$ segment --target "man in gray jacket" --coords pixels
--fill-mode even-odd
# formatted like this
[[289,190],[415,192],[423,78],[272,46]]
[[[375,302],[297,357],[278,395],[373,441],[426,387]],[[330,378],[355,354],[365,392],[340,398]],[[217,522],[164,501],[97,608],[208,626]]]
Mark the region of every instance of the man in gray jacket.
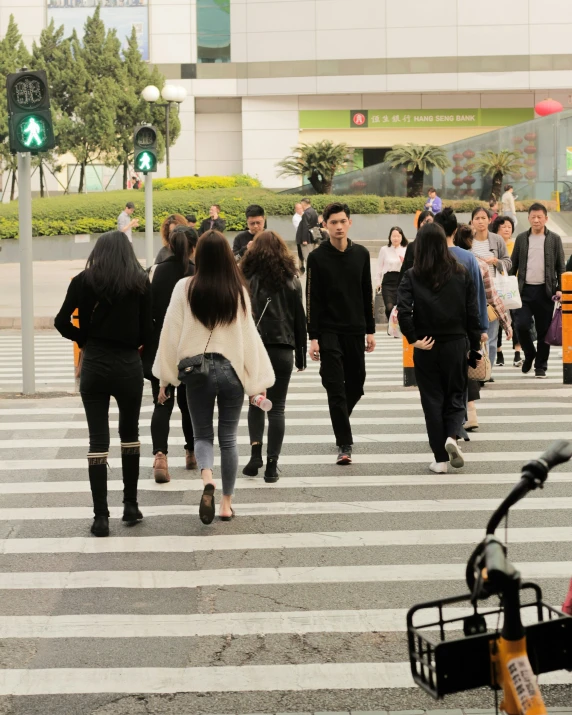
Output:
[[[546,228],[547,210],[545,206],[539,203],[533,203],[527,212],[531,229],[518,235],[513,249],[511,275],[517,275],[523,306],[516,313],[516,328],[525,356],[522,368],[522,373],[529,373],[534,362],[535,374],[536,378],[545,378],[548,362],[550,347],[544,340],[552,319],[554,306],[552,296],[561,299],[561,276],[565,269],[565,260],[563,246],[560,236]],[[534,317],[538,339],[536,350],[531,335],[532,321]]]

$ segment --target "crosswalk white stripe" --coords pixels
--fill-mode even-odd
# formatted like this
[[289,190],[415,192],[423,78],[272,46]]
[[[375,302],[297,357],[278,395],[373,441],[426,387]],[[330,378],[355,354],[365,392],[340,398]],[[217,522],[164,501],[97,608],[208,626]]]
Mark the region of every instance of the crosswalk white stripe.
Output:
[[[547,443],[556,439],[567,439],[570,435],[569,431],[538,431],[534,432],[515,432],[509,433],[489,432],[475,433],[471,435],[471,442],[511,442],[545,440]],[[381,443],[395,444],[400,443],[427,443],[427,436],[424,432],[420,433],[396,434],[360,434],[354,430],[353,434],[354,444]],[[87,441],[83,438],[49,438],[45,439],[34,439],[34,448],[85,448]],[[286,434],[284,438],[284,444],[332,444],[332,434],[322,434],[290,435]],[[0,449],[30,450],[30,439],[10,439],[0,440]],[[170,444],[174,446],[184,445],[187,441],[182,437],[169,437]],[[250,439],[248,435],[238,435],[237,440],[237,445],[250,445]],[[140,436],[141,445],[152,445],[152,440],[151,436]],[[120,442],[119,438],[111,438],[111,447],[120,447]]]
[[[240,516],[261,516],[270,515],[279,516],[331,514],[398,513],[424,513],[493,511],[498,505],[499,499],[427,499],[419,500],[332,502],[282,502],[242,503],[235,507]],[[88,519],[94,515],[90,507],[9,507],[0,509],[0,521],[67,520]],[[567,510],[572,509],[572,497],[539,497],[526,500],[513,506],[512,510],[534,511]],[[146,517],[165,516],[196,515],[198,508],[194,505],[179,504],[175,505],[145,506],[143,510]],[[123,510],[118,507],[110,507],[111,517],[120,518]]]
[[[102,540],[84,537],[58,538],[16,538],[0,540],[0,554],[53,554],[76,553],[84,554],[131,553],[191,553],[209,551],[257,550],[327,548],[339,548],[478,544],[483,539],[484,529],[432,529],[428,530],[324,532],[297,532],[289,533],[241,534],[193,537],[173,536],[129,537],[110,537]],[[572,543],[572,530],[568,527],[510,528],[510,543]]]
[[[471,474],[463,472],[461,480],[456,474],[398,475],[352,475],[348,479],[346,475],[332,476],[293,477],[282,478],[278,484],[274,484],[270,489],[274,491],[284,489],[353,488],[357,486],[373,487],[454,486],[512,484],[518,480],[517,474],[506,473],[496,474],[481,473]],[[90,487],[86,477],[83,481],[50,481],[0,482],[0,495],[15,494],[90,493]],[[203,491],[203,480],[183,478],[173,480],[166,484],[158,484],[152,479],[140,479],[138,486],[139,491],[172,492]],[[252,478],[240,475],[238,485],[239,490],[270,490],[262,477]],[[572,472],[553,472],[550,476],[550,483],[572,483]],[[107,485],[108,491],[123,491],[123,482],[119,480],[108,480]]]
[[[86,459],[69,459],[40,457],[36,459],[22,460],[0,460],[0,472],[30,471],[54,469],[61,470],[80,470],[86,468]],[[429,453],[412,454],[404,453],[358,454],[354,453],[352,459],[354,464],[368,465],[379,464],[425,464],[432,459]],[[514,452],[501,451],[497,452],[480,452],[464,453],[467,466],[481,462],[513,462],[522,463],[527,460],[536,458],[538,450],[530,449],[523,445],[522,451]],[[280,465],[322,465],[330,459],[334,460],[335,454],[329,456],[324,454],[280,455]],[[185,457],[173,457],[168,460],[171,467],[185,467]],[[107,461],[112,468],[121,469],[121,459],[112,457]],[[141,467],[153,467],[153,458],[148,457],[141,457]],[[243,455],[239,457],[239,465],[243,467],[249,460],[249,456]],[[220,457],[215,457],[214,466],[220,467]],[[462,479],[463,472],[459,472],[459,479]]]
[[[218,636],[272,635],[281,634],[397,632],[406,632],[407,609],[369,609],[365,610],[336,610],[293,612],[244,612],[184,614],[180,615],[101,614],[45,616],[18,616],[0,617],[0,638],[167,638]],[[446,608],[442,611],[444,619],[460,619],[472,614],[472,609]],[[522,613],[523,624],[535,623],[539,619],[528,609]],[[438,614],[436,610],[423,612],[425,622],[438,621]],[[497,616],[489,616],[485,618],[492,628],[496,626]],[[454,630],[456,624],[447,624],[444,630]],[[429,631],[438,630],[437,626],[422,629]]]
[[[29,572],[10,572],[0,573],[0,589],[11,590],[44,589],[48,590],[89,589],[111,588],[116,589],[158,589],[216,587],[239,585],[295,585],[299,584],[416,582],[429,581],[465,581],[465,564],[438,564],[404,564],[345,566],[213,569],[190,571],[119,571]],[[524,579],[569,579],[572,572],[572,561],[555,562],[527,562],[515,563],[515,567],[522,573]]]
[[[0,669],[0,695],[50,695],[111,693],[126,694],[149,693],[220,692],[227,693],[231,686],[233,692],[344,690],[362,690],[415,688],[409,662],[385,663],[367,663],[306,663],[298,665],[258,665],[181,668],[104,668]],[[560,671],[539,676],[541,684],[572,684],[572,673]]]

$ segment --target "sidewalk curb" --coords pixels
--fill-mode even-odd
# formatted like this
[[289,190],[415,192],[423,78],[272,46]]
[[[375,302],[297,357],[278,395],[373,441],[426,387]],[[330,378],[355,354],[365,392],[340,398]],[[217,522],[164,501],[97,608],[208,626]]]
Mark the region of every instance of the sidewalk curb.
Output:
[[[14,329],[21,330],[21,317],[0,317],[0,330],[5,329]],[[54,317],[34,317],[34,329],[42,330],[54,328]]]

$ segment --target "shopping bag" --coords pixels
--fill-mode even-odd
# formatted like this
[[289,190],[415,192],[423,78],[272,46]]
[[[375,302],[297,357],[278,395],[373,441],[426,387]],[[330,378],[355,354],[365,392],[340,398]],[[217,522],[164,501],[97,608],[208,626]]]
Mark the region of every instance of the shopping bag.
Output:
[[516,276],[511,276],[498,272],[497,271],[494,281],[497,292],[507,310],[521,309],[522,305],[522,302],[519,291],[518,284],[518,280]]
[[546,344],[554,346],[562,346],[562,308],[560,303],[557,303],[551,323],[544,340]]
[[394,338],[401,338],[402,334],[399,325],[397,313],[397,307],[395,306],[392,310],[389,317],[388,323],[387,334]]

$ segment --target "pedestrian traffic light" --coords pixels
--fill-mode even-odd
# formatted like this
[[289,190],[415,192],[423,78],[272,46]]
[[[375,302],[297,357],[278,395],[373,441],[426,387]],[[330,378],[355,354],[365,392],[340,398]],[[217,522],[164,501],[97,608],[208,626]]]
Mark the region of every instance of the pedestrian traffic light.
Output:
[[9,144],[11,153],[28,152],[35,154],[55,148],[55,140],[50,105],[49,91],[46,72],[42,70],[36,71],[23,70],[19,72],[7,75],[6,83],[9,121]]
[[144,124],[136,127],[134,133],[134,166],[136,171],[148,173],[157,171],[157,131],[152,125]]

